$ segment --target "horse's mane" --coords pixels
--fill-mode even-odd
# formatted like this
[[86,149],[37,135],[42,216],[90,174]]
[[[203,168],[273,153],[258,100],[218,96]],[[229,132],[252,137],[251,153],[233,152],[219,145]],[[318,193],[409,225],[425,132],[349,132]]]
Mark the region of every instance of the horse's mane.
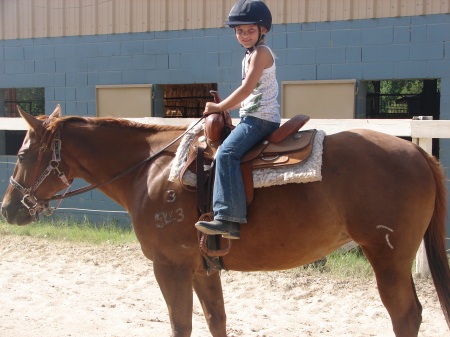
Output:
[[[69,116],[64,117],[56,118],[49,119],[45,126],[47,130],[52,132],[62,127],[63,124],[74,124],[78,127],[106,126],[114,128],[131,128],[153,132],[164,131],[180,131],[187,130],[185,126],[156,125],[152,124],[145,124],[134,121],[123,119],[112,118],[106,117],[91,117]],[[46,116],[39,119],[46,118]]]

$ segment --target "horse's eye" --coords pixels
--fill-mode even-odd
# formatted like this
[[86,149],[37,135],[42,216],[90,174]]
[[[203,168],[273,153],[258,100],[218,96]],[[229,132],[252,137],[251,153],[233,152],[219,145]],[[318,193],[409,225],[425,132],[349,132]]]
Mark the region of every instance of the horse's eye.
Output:
[[19,163],[23,163],[25,161],[26,157],[24,155],[20,155],[19,153],[18,158]]

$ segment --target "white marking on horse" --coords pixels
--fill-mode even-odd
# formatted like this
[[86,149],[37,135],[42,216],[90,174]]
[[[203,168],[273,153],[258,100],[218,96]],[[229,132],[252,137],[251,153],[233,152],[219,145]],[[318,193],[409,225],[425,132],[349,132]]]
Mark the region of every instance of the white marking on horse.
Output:
[[391,249],[395,249],[394,248],[390,242],[389,239],[389,234],[386,234],[385,239],[386,237],[386,241],[388,245]]
[[156,222],[156,227],[158,228],[162,228],[165,226],[170,225],[174,225],[178,222],[179,223],[183,221],[185,216],[184,217],[184,212],[182,208],[179,208],[175,210],[176,211],[171,210],[167,212],[161,212],[155,213],[154,217]]
[[391,232],[394,232],[394,230],[386,226],[380,225],[376,226],[377,229],[385,229]]
[[174,190],[168,190],[167,192],[169,195],[169,199],[166,201],[169,203],[175,202],[176,198],[176,194]]
[[[375,229],[385,229],[391,232],[394,232],[394,230],[386,226],[380,225],[379,225],[375,227],[377,228]],[[391,249],[394,249],[393,245],[390,242],[389,238],[389,234],[386,234],[385,238],[388,245]]]

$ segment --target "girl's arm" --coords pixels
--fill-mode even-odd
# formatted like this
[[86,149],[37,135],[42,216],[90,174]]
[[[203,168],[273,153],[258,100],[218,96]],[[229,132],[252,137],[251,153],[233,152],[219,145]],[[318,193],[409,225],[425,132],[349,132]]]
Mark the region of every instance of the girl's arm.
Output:
[[264,47],[260,48],[258,47],[255,51],[250,60],[249,68],[245,78],[241,86],[236,89],[233,93],[220,103],[207,102],[205,108],[205,113],[210,113],[228,110],[233,110],[241,106],[241,102],[248,97],[256,86],[261,77],[263,70],[270,67],[273,63],[272,55],[268,49]]

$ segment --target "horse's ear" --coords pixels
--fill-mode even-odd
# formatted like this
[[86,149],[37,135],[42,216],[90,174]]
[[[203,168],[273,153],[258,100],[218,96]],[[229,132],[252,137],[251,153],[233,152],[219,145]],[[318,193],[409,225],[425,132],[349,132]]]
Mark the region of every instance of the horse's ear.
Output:
[[21,109],[19,105],[17,105],[17,109],[22,118],[24,118],[27,123],[33,130],[38,131],[41,127],[43,123],[43,122],[30,114]]
[[61,106],[58,104],[57,104],[53,112],[49,117],[49,119],[55,118],[59,118],[62,117],[62,113]]

